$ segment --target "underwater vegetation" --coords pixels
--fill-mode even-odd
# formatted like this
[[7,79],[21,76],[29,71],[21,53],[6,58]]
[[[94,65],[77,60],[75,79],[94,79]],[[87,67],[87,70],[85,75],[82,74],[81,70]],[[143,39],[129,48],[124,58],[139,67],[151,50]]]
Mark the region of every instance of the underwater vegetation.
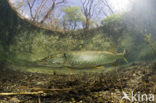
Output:
[[145,34],[145,40],[147,44],[148,45],[149,45],[152,50],[153,54],[156,55],[156,52],[154,47],[151,42],[151,34]]

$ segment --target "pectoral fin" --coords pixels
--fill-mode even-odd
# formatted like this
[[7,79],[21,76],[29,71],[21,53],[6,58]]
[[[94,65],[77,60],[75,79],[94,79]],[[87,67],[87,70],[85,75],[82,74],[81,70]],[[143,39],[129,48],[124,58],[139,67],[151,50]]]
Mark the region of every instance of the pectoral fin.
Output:
[[99,66],[95,67],[95,69],[103,69],[105,67],[103,66]]

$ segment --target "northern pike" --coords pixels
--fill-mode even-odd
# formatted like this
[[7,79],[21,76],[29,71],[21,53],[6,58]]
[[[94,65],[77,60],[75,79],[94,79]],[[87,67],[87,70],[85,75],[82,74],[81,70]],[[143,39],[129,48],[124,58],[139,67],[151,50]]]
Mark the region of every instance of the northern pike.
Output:
[[60,67],[77,68],[92,68],[100,66],[107,64],[112,63],[119,59],[124,59],[127,63],[127,59],[125,57],[125,51],[124,49],[123,53],[116,53],[105,51],[72,51],[60,54],[55,55],[50,58],[43,59],[41,60],[46,60],[46,62],[49,62],[51,66],[56,67]]

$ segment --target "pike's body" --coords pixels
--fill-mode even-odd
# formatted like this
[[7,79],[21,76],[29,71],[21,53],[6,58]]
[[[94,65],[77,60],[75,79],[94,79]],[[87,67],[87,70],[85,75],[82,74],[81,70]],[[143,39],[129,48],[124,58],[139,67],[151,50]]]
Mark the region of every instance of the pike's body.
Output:
[[65,54],[65,61],[64,65],[68,67],[75,68],[90,68],[106,64],[110,63],[115,62],[119,55],[115,55],[112,53],[104,51],[86,51],[84,52],[72,52]]
[[115,53],[104,51],[70,51],[72,52],[68,52],[63,54],[59,54],[54,57],[51,58],[47,61],[52,63],[50,64],[53,66],[67,67],[74,68],[92,68],[106,64],[112,63],[119,59],[125,58],[124,57],[124,53]]

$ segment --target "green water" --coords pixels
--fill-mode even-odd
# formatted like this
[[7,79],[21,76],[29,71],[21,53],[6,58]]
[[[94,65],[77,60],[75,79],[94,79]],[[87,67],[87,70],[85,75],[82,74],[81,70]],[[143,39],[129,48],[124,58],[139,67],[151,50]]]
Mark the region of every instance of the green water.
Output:
[[[58,54],[62,53],[63,54],[67,52],[80,51],[105,51],[113,53],[122,53],[124,49],[126,51],[125,56],[130,64],[137,61],[144,62],[153,62],[156,58],[156,34],[155,36],[156,30],[156,18],[155,20],[156,15],[155,11],[156,9],[152,0],[146,3],[135,4],[131,11],[121,13],[117,13],[110,15],[102,20],[100,25],[94,27],[79,29],[63,31],[63,27],[60,26],[61,31],[49,29],[41,28],[35,25],[31,22],[22,18],[16,13],[15,8],[11,8],[5,0],[0,0],[0,13],[1,11],[0,18],[0,63],[5,64],[5,66],[10,67],[13,69],[24,71],[36,72],[53,73],[54,71],[62,73],[70,73],[89,72],[103,72],[107,71],[112,70],[113,67],[111,65],[106,67],[103,69],[95,69],[89,68],[89,70],[84,67],[83,70],[75,69],[71,70],[65,67],[61,64],[57,65],[63,68],[58,68],[46,67],[47,64],[51,66],[52,61],[49,61],[49,58],[58,63],[61,61],[63,64],[62,59],[58,59]],[[112,57],[100,62],[101,63],[95,66],[103,66],[110,58],[109,63],[115,62],[114,58],[117,57]],[[39,60],[43,62],[42,66],[32,66],[31,63],[38,63]],[[124,61],[120,60],[118,66],[125,65],[127,64]],[[29,61],[24,63],[26,65],[21,67],[21,61]],[[81,57],[81,53],[80,55],[74,59],[77,63],[78,58]],[[144,8],[146,4],[146,15],[144,10]],[[98,62],[98,57],[97,60],[93,62]],[[79,67],[79,65],[75,64]],[[93,63],[91,64],[97,64]]]

